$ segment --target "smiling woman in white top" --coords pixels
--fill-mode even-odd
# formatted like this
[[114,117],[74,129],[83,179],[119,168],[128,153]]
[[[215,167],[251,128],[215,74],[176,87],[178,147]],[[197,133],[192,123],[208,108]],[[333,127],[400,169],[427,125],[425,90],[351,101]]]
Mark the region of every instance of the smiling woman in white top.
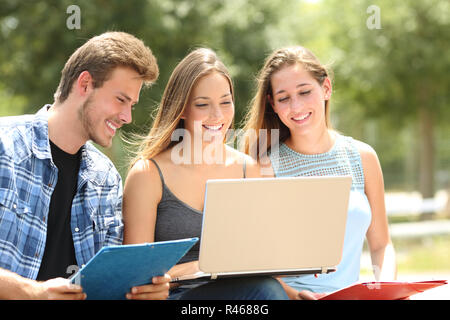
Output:
[[[303,297],[305,290],[320,293],[334,291],[358,281],[360,266],[360,258],[365,237],[367,238],[376,280],[392,280],[396,278],[396,268],[395,255],[389,234],[384,199],[384,188],[382,172],[378,158],[374,150],[367,144],[342,135],[332,129],[330,119],[330,100],[332,93],[332,82],[328,71],[308,49],[300,46],[278,49],[268,57],[259,75],[257,91],[246,119],[245,132],[255,133],[258,138],[261,130],[267,130],[267,149],[258,151],[257,157],[261,164],[269,162],[275,176],[322,176],[351,175],[353,180],[349,204],[348,215],[342,260],[334,273],[315,276],[302,276],[280,279],[291,300]],[[256,146],[262,145],[258,140],[254,141],[248,136],[245,141],[245,152],[255,156]],[[275,145],[271,145],[272,141],[271,135],[274,129],[278,130],[279,138]],[[326,201],[327,194],[322,197]]]

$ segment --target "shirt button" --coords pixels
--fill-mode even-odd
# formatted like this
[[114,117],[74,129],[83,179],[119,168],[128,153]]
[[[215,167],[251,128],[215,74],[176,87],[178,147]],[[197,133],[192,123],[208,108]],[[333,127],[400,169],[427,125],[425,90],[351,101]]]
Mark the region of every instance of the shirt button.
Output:
[[79,232],[79,228],[77,227],[75,227],[74,231],[77,232]]
[[17,207],[17,205],[15,204],[13,204],[13,208],[16,209]]

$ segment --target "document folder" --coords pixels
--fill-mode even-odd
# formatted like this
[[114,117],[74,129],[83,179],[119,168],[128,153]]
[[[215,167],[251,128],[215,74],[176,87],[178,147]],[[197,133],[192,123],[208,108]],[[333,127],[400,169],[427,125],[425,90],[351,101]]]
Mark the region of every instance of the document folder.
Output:
[[412,295],[443,285],[447,284],[447,280],[429,280],[431,281],[411,282],[374,282],[358,283],[334,292],[320,298],[319,300],[396,300],[408,298]]
[[125,299],[125,295],[130,292],[132,287],[151,283],[153,276],[162,276],[183,257],[188,250],[198,241],[198,238],[187,239],[132,245],[108,246],[103,248],[83,267],[71,278],[71,282],[77,284],[81,285],[89,300],[118,300]]

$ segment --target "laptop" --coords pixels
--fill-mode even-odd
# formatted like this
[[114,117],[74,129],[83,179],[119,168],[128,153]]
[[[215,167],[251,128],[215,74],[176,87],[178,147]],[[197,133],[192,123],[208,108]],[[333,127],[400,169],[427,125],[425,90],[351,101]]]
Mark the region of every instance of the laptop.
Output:
[[320,176],[311,177],[255,178],[208,180],[206,186],[199,260],[199,273],[177,277],[173,282],[188,282],[194,280],[212,280],[230,277],[241,277],[271,275],[289,276],[303,274],[316,274],[334,272],[342,257],[349,196],[352,180],[351,176]]

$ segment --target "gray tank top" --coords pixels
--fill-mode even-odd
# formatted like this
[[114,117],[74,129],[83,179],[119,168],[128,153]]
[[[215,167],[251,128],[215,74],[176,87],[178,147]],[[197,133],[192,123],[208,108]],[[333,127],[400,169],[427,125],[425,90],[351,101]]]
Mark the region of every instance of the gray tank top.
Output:
[[[193,208],[176,197],[165,184],[162,172],[157,163],[153,159],[149,159],[154,163],[158,170],[162,184],[162,197],[157,207],[157,214],[155,230],[155,241],[165,241],[196,237],[201,238],[201,234],[203,213],[200,211]],[[183,263],[198,260],[199,256],[200,240],[196,245],[195,244],[178,263]],[[245,160],[244,159],[243,168],[243,176],[245,179],[246,165]]]

